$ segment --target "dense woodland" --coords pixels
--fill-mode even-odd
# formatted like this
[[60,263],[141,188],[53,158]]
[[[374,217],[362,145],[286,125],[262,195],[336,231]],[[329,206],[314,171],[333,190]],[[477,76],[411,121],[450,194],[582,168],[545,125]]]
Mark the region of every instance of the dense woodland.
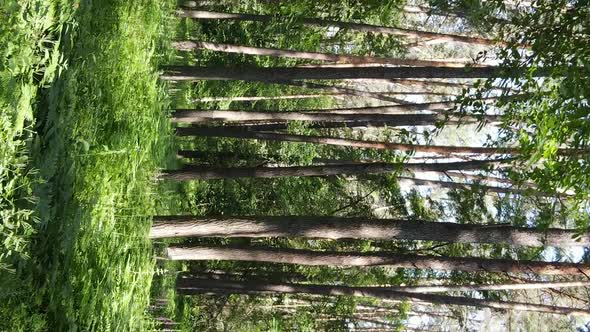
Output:
[[[20,86],[14,96],[0,91],[2,138],[14,144],[0,149],[6,157],[0,168],[2,223],[0,237],[7,249],[0,252],[0,317],[1,330],[212,331],[590,331],[590,116],[590,5],[585,1],[256,0],[180,1],[86,4],[63,1],[67,6],[51,5],[38,13],[52,18],[24,40],[39,38],[32,51],[35,60],[11,61],[25,54],[9,42],[21,23],[34,25],[33,3],[10,6],[15,29],[0,35],[0,45],[10,45],[0,63],[0,87]],[[20,73],[13,63],[37,64]]]

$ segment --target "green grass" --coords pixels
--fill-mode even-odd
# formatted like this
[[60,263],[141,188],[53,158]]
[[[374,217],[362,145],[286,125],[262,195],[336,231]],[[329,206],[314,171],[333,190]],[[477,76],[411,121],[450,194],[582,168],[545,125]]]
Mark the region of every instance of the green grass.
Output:
[[[141,331],[151,327],[146,312],[149,301],[149,291],[155,262],[147,235],[155,208],[155,173],[166,161],[170,138],[163,89],[157,78],[158,55],[168,22],[170,2],[104,0],[91,2],[55,1],[40,1],[54,12],[54,17],[76,10],[68,23],[55,19],[40,29],[48,39],[61,40],[62,74],[55,80],[39,80],[36,67],[51,64],[42,57],[25,68],[32,72],[28,81],[19,76],[15,80],[37,89],[52,84],[25,99],[27,91],[24,87],[20,95],[2,96],[1,138],[11,143],[9,150],[3,146],[0,176],[2,203],[2,236],[20,242],[12,246],[21,251],[17,258],[9,246],[2,249],[4,269],[12,269],[11,273],[1,272],[0,330],[18,331],[51,330]],[[34,22],[24,20],[23,26],[2,36],[9,40],[17,33],[34,29]],[[12,219],[22,221],[20,227],[7,232]],[[19,6],[3,3],[2,11],[12,12]],[[18,131],[20,113],[25,114],[23,124],[28,130]],[[15,44],[16,49],[32,46]]]

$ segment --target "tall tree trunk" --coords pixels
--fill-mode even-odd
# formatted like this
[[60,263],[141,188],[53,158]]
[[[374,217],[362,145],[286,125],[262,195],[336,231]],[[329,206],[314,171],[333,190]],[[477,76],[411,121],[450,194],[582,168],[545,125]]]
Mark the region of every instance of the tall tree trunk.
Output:
[[[283,95],[279,96],[247,96],[225,97],[205,97],[193,99],[192,102],[239,102],[243,101],[248,102],[276,100],[307,99],[328,97],[341,98],[349,96],[354,96],[349,93],[337,92],[325,92],[327,93],[313,94]],[[414,91],[410,92],[394,91],[366,91],[368,93],[370,93],[372,98],[373,94],[387,96],[447,96],[452,95],[449,93],[441,93],[426,91]]]
[[411,286],[389,287],[383,287],[381,288],[407,292],[424,293],[449,292],[461,292],[484,291],[498,291],[521,290],[548,289],[562,288],[579,287],[590,287],[590,281],[554,281],[552,282],[540,282],[518,283],[485,284],[452,285],[426,286]]
[[292,95],[270,96],[247,96],[225,97],[206,97],[198,98],[191,100],[194,102],[253,102],[260,101],[283,100],[291,100],[310,99],[328,97],[343,97],[348,95],[341,93],[324,93],[322,94],[306,94]]
[[[340,121],[335,122],[331,121],[329,122],[319,122],[311,123],[306,126],[307,128],[316,129],[348,128],[377,127],[394,127],[398,125],[397,123],[384,121]],[[288,129],[288,121],[273,121],[260,124],[247,122],[231,122],[231,124],[227,124],[219,127],[220,129],[225,128],[229,130],[273,131],[280,131]],[[176,134],[180,136],[180,133]]]
[[492,160],[494,161],[478,160],[462,162],[438,163],[412,163],[400,164],[388,163],[370,163],[354,165],[347,164],[339,165],[311,166],[271,167],[243,167],[233,168],[186,166],[181,169],[164,171],[160,178],[171,180],[202,180],[219,179],[242,178],[268,178],[298,176],[320,176],[343,175],[379,174],[396,172],[401,170],[412,171],[438,171],[479,169],[483,167],[508,163],[514,159]]
[[441,114],[377,114],[367,113],[351,114],[331,112],[326,111],[304,112],[291,111],[285,112],[272,112],[217,110],[199,110],[177,109],[172,115],[171,120],[176,123],[183,122],[226,121],[297,121],[336,122],[357,121],[387,123],[398,123],[398,126],[407,126],[436,125],[437,123],[449,121],[454,123],[467,122],[476,122],[481,119],[490,122],[495,122],[499,120],[499,116],[489,115],[482,117],[471,117],[469,116],[459,117],[451,115],[445,116]]
[[[453,82],[438,80],[430,80],[408,79],[391,79],[390,82],[395,84],[408,85],[418,86],[422,88],[428,88],[432,89],[434,87],[442,87],[460,89],[464,89],[475,88],[474,83],[462,82]],[[518,90],[514,90],[510,88],[504,87],[491,87],[490,89],[499,91],[512,92],[519,92]]]
[[[339,68],[283,67],[258,68],[254,67],[208,67],[171,65],[163,67],[165,73],[160,77],[165,80],[182,81],[205,80],[238,80],[267,82],[272,81],[284,81],[314,79],[385,79],[408,78],[487,78],[502,76],[518,76],[526,72],[520,69],[507,72],[503,68],[497,67],[456,68],[438,67],[376,67],[372,66],[364,67]],[[546,76],[548,70],[540,68],[533,73],[536,77]]]
[[[167,249],[168,257],[173,260],[222,260],[294,264],[312,266],[385,266],[395,268],[428,269],[447,271],[454,271],[512,273],[532,273],[546,275],[579,275],[584,276],[590,273],[590,265],[583,264],[497,259],[490,259],[467,257],[448,257],[409,255],[387,252],[373,252],[369,253],[353,252],[322,252],[307,250],[260,248],[253,247],[245,248],[217,247],[173,247]],[[433,288],[436,292],[447,291],[440,288]],[[422,287],[410,292],[418,292],[426,288]],[[399,290],[394,287],[386,287],[382,289]]]
[[[393,27],[389,27],[358,23],[345,22],[311,18],[298,18],[296,21],[306,25],[326,27],[337,27],[354,31],[392,35],[409,38],[420,38],[437,39],[442,41],[457,42],[486,45],[503,45],[503,43],[484,38],[430,32]],[[202,11],[181,9],[177,11],[177,16],[195,19],[222,20],[236,20],[247,21],[270,22],[277,19],[281,19],[288,20],[288,18],[277,16],[249,14]]]
[[284,85],[301,87],[303,88],[320,90],[331,93],[342,93],[347,95],[361,97],[370,98],[378,100],[394,102],[398,102],[399,98],[395,98],[386,93],[367,91],[365,91],[349,87],[332,85],[302,81],[282,80],[275,80],[269,79],[267,80],[263,80],[263,82],[275,84],[280,84]]
[[448,61],[423,60],[365,56],[343,55],[314,52],[306,52],[272,48],[252,47],[240,45],[226,44],[197,41],[188,41],[183,41],[173,42],[171,46],[178,50],[187,51],[197,49],[205,49],[219,52],[243,54],[263,56],[271,56],[324,61],[329,61],[350,64],[384,64],[406,66],[421,66],[444,67],[464,67],[469,64],[464,62]]
[[394,300],[422,301],[435,304],[468,306],[512,310],[542,312],[556,314],[590,316],[590,310],[566,307],[505,301],[498,301],[461,297],[430,294],[410,293],[406,292],[375,290],[370,287],[356,287],[304,284],[270,284],[262,282],[232,281],[199,279],[182,276],[177,279],[177,292],[184,295],[201,294],[226,294],[230,293],[243,294],[296,294],[303,293],[327,296],[340,296],[371,297],[379,299]]
[[[322,109],[313,109],[300,111],[298,112],[311,113],[325,113],[332,114],[330,113],[345,114],[370,114],[393,115],[401,115],[411,111],[424,111],[441,112],[457,106],[457,103],[453,101],[441,101],[437,102],[417,103],[409,103],[401,105],[390,105],[376,106],[354,107],[338,108]],[[481,101],[488,102],[495,100],[495,98],[486,98]]]
[[[485,154],[489,155],[498,154],[520,154],[521,150],[517,148],[498,147],[500,148],[484,147],[450,146],[424,145],[369,141],[350,139],[336,138],[324,136],[298,135],[292,134],[261,132],[247,131],[249,130],[232,131],[219,127],[215,128],[195,127],[180,127],[175,129],[178,136],[224,137],[278,141],[287,142],[295,142],[319,144],[384,150],[403,151],[411,151],[425,153],[436,153],[445,155],[449,155],[457,153],[480,154]],[[558,154],[571,154],[577,150],[568,149],[559,149]],[[438,181],[441,186],[446,183]],[[455,184],[450,182],[450,187]]]
[[445,222],[427,222],[416,220],[379,219],[326,217],[296,216],[225,217],[211,218],[189,216],[161,216],[155,218],[150,234],[150,238],[187,237],[235,237],[254,238],[277,237],[292,237],[337,239],[416,240],[468,243],[493,243],[517,246],[590,246],[590,234],[586,233],[577,240],[573,239],[577,232],[573,230],[551,228],[543,230],[533,228],[515,227],[503,224],[490,225],[461,224]]
[[467,183],[454,182],[435,180],[430,180],[420,179],[413,177],[408,177],[400,176],[397,180],[407,180],[412,182],[416,185],[424,185],[434,187],[469,190],[475,188],[479,188],[488,193],[501,193],[508,194],[527,195],[539,197],[567,197],[572,195],[565,193],[557,193],[541,192],[531,189],[525,189],[506,187],[491,186],[487,185]]

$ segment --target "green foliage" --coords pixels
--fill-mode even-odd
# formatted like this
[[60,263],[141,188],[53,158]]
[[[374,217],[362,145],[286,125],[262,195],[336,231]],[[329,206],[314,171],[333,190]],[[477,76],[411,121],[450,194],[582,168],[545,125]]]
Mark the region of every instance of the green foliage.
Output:
[[[3,53],[0,62],[3,76],[7,71],[14,78],[10,81],[2,80],[2,84],[25,87],[17,90],[1,90],[2,157],[0,170],[2,189],[2,236],[9,235],[0,257],[19,261],[11,273],[1,273],[0,329],[13,331],[64,330],[145,330],[153,325],[145,316],[154,261],[150,243],[146,236],[149,230],[150,216],[155,210],[153,180],[156,170],[166,159],[168,128],[164,117],[162,88],[157,82],[158,41],[165,35],[166,22],[172,3],[157,4],[149,2],[120,3],[112,1],[79,4],[73,1],[23,1],[2,9],[3,21],[6,13],[10,30],[3,29],[1,37]],[[67,69],[52,83],[56,73],[65,67],[58,63],[68,63]],[[63,25],[65,16],[72,20]]]

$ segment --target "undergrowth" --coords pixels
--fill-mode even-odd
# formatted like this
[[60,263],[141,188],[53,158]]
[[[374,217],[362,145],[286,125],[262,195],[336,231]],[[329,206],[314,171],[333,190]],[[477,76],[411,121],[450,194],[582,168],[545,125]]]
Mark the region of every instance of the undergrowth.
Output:
[[154,208],[154,176],[166,160],[169,138],[163,87],[158,82],[157,67],[160,60],[161,42],[166,39],[171,2],[132,1],[101,1],[85,2],[56,0],[52,1],[10,1],[2,3],[3,28],[0,32],[0,107],[0,154],[0,199],[2,218],[0,233],[2,237],[0,284],[0,329],[9,331],[70,330],[135,331],[148,329],[152,324],[146,314],[154,262],[151,245],[147,237]]

